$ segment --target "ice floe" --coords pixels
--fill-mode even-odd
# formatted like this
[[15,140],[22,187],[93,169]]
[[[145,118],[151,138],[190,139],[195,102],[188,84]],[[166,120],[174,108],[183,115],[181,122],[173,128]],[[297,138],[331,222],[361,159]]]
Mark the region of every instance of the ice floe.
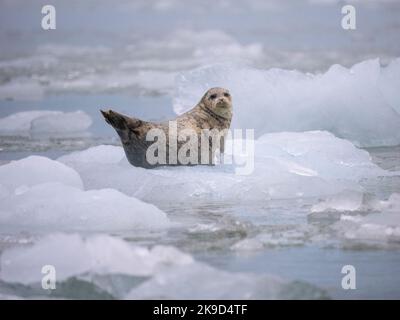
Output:
[[[176,167],[163,167],[152,170],[134,167],[128,164],[122,152],[122,148],[101,146],[61,157],[57,160],[72,167],[80,174],[86,189],[114,188],[127,194],[152,203],[168,202],[174,204],[199,200],[216,201],[228,201],[232,203],[258,201],[264,202],[273,199],[284,199],[300,197],[312,197],[335,194],[347,189],[360,190],[358,183],[362,178],[389,174],[372,163],[368,153],[353,146],[350,142],[334,137],[331,133],[315,131],[302,133],[281,133],[267,134],[259,138],[255,143],[254,171],[248,175],[235,175],[235,165],[218,166]],[[101,161],[106,153],[108,161]]]
[[83,189],[83,183],[79,175],[76,171],[60,162],[41,156],[30,156],[19,160],[11,161],[10,163],[0,166],[0,184],[11,192],[15,192],[20,187],[30,187],[39,184],[49,182],[57,182],[80,189]]

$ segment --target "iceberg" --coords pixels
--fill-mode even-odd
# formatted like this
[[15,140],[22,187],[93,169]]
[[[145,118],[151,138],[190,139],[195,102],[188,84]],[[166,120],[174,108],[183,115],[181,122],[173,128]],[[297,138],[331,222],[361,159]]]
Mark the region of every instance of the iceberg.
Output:
[[337,136],[351,141],[358,146],[366,146],[396,145],[400,144],[400,94],[398,88],[400,84],[400,58],[396,58],[385,68],[381,67],[378,59],[361,62],[348,69],[339,65],[334,65],[324,74],[312,74],[279,69],[262,70],[235,64],[216,64],[181,73],[176,80],[174,103],[174,109],[177,114],[181,114],[192,107],[209,87],[219,86],[228,88],[232,92],[234,112],[232,128],[254,129],[258,137],[267,132],[322,130],[329,131]]

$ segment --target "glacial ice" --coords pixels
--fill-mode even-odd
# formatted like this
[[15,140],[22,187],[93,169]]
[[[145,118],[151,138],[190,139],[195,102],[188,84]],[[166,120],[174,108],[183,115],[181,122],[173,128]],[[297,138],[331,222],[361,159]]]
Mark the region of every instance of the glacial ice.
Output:
[[87,130],[93,122],[89,115],[82,111],[69,112],[38,110],[33,111],[28,111],[15,113],[0,119],[0,135],[37,134],[49,133],[56,134],[60,134],[80,132]]
[[92,123],[92,121],[89,115],[82,111],[76,111],[74,112],[64,113],[64,112],[52,115],[42,116],[35,119],[31,122],[31,131],[35,133],[42,133],[75,132],[84,131],[89,128]]
[[[8,283],[17,283],[29,286],[33,286],[41,282],[43,275],[40,271],[44,265],[54,266],[57,273],[57,285],[71,278],[87,279],[99,288],[107,291],[115,297],[128,299],[157,298],[169,299],[190,298],[234,299],[275,298],[297,299],[310,298],[326,298],[325,292],[315,287],[305,283],[294,283],[268,275],[258,275],[247,273],[237,273],[222,271],[196,261],[188,254],[184,253],[172,246],[155,246],[151,248],[130,244],[124,240],[106,235],[93,235],[84,237],[77,234],[51,234],[42,238],[32,245],[8,249],[3,252],[0,258],[0,279]],[[110,286],[99,280],[95,275],[103,275],[110,278],[116,275],[121,275],[143,279],[142,283],[134,283],[126,294],[121,290],[116,290],[115,286]]]
[[169,226],[169,221],[165,213],[154,206],[128,196],[114,189],[107,189],[83,191],[77,188],[57,183],[44,183],[28,188],[20,188],[18,193],[5,198],[0,205],[0,225],[6,226],[6,231],[27,231],[32,232],[41,231],[118,231],[144,229],[157,229]]
[[206,66],[180,74],[176,80],[176,89],[174,101],[174,109],[179,115],[192,107],[209,87],[218,86],[229,88],[232,94],[234,111],[232,128],[255,129],[257,137],[268,132],[320,130],[327,130],[360,146],[400,145],[400,65],[400,58],[392,61],[388,66],[381,68],[378,59],[361,62],[348,69],[339,65],[334,65],[324,74],[305,74],[301,72],[278,69],[261,70],[233,64],[221,64]]
[[388,200],[380,200],[373,195],[357,191],[352,191],[348,190],[343,192],[329,197],[314,205],[311,209],[310,217],[314,219],[331,219],[332,223],[327,230],[327,234],[341,241],[342,245],[346,247],[353,247],[362,244],[364,247],[370,245],[382,247],[392,246],[397,247],[400,242],[400,193],[393,193]]
[[382,201],[375,204],[369,209],[379,211],[362,216],[363,215],[352,215],[342,214],[339,221],[335,223],[332,227],[344,241],[348,240],[347,245],[356,245],[359,243],[372,243],[375,245],[400,244],[400,193],[393,193],[387,201]]
[[40,271],[44,265],[53,265],[57,272],[57,281],[61,281],[73,276],[82,275],[86,273],[103,274],[123,274],[143,277],[152,275],[164,268],[192,264],[193,260],[191,256],[184,253],[173,247],[167,246],[157,246],[150,248],[132,245],[122,239],[106,235],[95,235],[84,237],[77,234],[69,234],[58,233],[45,236],[29,247],[20,247],[8,249],[2,253],[0,263],[1,267],[0,277],[3,281],[26,284],[40,283],[43,276]]
[[101,146],[92,147],[88,149],[81,151],[73,152],[63,156],[57,160],[66,163],[76,163],[74,162],[93,164],[93,163],[100,164],[115,164],[120,162],[125,156],[124,149],[118,146],[108,145],[99,145]]
[[56,111],[47,111],[35,110],[33,111],[19,112],[0,119],[0,132],[3,134],[7,132],[15,132],[21,131],[23,132],[31,130],[31,122],[35,119],[45,116],[50,116],[55,115],[60,113]]
[[[39,156],[29,156],[29,157],[0,166],[0,226],[5,227],[7,231],[13,230],[18,231],[22,230],[35,231],[64,230],[84,230],[99,231],[112,230],[116,231],[138,229],[142,228],[151,229],[169,226],[169,221],[165,213],[154,206],[128,196],[116,190],[108,189],[83,191],[83,184],[78,172],[60,162]],[[116,147],[108,146],[112,149]]]
[[[86,189],[112,188],[151,203],[169,202],[174,204],[199,200],[240,202],[265,201],[272,199],[284,199],[300,197],[310,197],[335,194],[347,189],[360,190],[358,182],[361,178],[388,174],[371,162],[369,155],[366,151],[358,149],[346,140],[340,139],[327,132],[316,131],[300,133],[279,133],[267,134],[259,138],[255,143],[254,171],[249,175],[235,175],[235,165],[218,166],[174,167],[166,167],[150,170],[130,166],[122,155],[122,148],[101,146],[64,156],[57,160],[75,169],[80,174]],[[106,153],[109,160],[104,164],[99,160]]]
[[158,273],[151,279],[132,289],[130,293],[125,297],[128,299],[184,299],[189,296],[192,299],[311,299],[326,298],[327,296],[323,291],[305,283],[293,283],[268,275],[258,275],[243,273],[235,273],[222,271],[200,263],[196,263],[188,266],[181,266]]
[[363,192],[349,190],[345,190],[345,191],[327,198],[320,202],[316,204],[311,208],[311,212],[314,213],[328,212],[337,211],[346,211],[350,212],[363,210],[364,204],[363,202],[364,196]]
[[47,182],[57,182],[80,189],[83,189],[83,183],[78,173],[69,167],[57,161],[49,159],[50,158],[39,156],[31,156],[19,160],[11,161],[10,163],[0,166],[0,185],[12,192],[16,191],[19,187],[28,187]]
[[[162,167],[151,170],[130,166],[121,147],[109,145],[102,145],[64,155],[56,161],[41,157],[33,156],[0,166],[0,220],[8,229],[42,231],[117,231],[162,228],[170,225],[169,220],[164,213],[152,205],[163,206],[184,204],[225,203],[232,205],[265,205],[271,200],[282,200],[286,201],[299,199],[305,203],[315,204],[311,211],[315,213],[335,211],[339,213],[379,210],[365,208],[374,205],[375,201],[366,201],[360,181],[365,179],[396,175],[380,168],[372,163],[368,152],[357,148],[348,141],[336,137],[331,133],[320,131],[302,132],[286,132],[266,134],[255,140],[254,171],[248,175],[235,175],[237,164],[227,165],[184,167]],[[310,230],[297,230],[279,231],[275,234],[249,237],[231,248],[238,250],[268,246],[302,244]]]

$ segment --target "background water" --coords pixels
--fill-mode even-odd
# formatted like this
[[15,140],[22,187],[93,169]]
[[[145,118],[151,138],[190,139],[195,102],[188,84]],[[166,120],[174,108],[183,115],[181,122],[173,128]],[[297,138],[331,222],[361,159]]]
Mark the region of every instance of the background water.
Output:
[[[323,73],[334,63],[348,67],[369,58],[379,58],[383,67],[400,55],[400,3],[396,1],[357,1],[357,31],[344,31],[340,26],[342,1],[176,1],[172,0],[148,1],[53,1],[57,11],[57,30],[47,31],[40,29],[42,1],[4,1],[0,1],[0,118],[17,112],[33,110],[86,111],[94,122],[84,136],[64,137],[0,136],[0,165],[35,154],[55,159],[70,152],[104,144],[121,145],[114,130],[105,124],[99,112],[99,108],[109,108],[147,120],[163,120],[175,117],[173,101],[177,94],[177,76],[197,68],[225,62],[239,63],[262,70],[272,68],[295,69],[316,74]],[[383,246],[379,243],[343,244],[340,238],[330,235],[328,231],[331,222],[310,219],[309,212],[316,199],[301,198],[273,200],[267,202],[239,205],[226,202],[205,201],[190,204],[153,202],[177,225],[164,231],[137,230],[107,233],[135,245],[152,246],[161,244],[172,246],[213,267],[230,272],[247,272],[258,275],[271,274],[290,281],[303,281],[323,290],[329,297],[343,299],[366,298],[400,299],[400,278],[397,274],[400,266],[400,259],[398,242]],[[111,297],[95,293],[108,281],[113,284],[112,298],[121,298],[125,287],[132,289],[143,280],[113,278],[106,280],[92,279],[64,287],[58,297],[66,298]],[[44,235],[28,229],[21,233],[12,233],[10,226],[2,225],[0,235],[0,253],[11,248],[34,244]],[[374,163],[391,172],[400,171],[400,146],[367,147]],[[400,192],[400,181],[398,177],[364,180],[361,186],[381,200],[387,200],[392,193]],[[0,297],[48,297],[40,291],[26,285],[19,286],[0,277]],[[341,286],[341,267],[350,264],[357,268],[357,290],[343,290]],[[232,250],[232,246],[242,240],[250,239],[261,234],[272,238],[258,250]],[[184,298],[196,297],[196,287],[184,275],[180,289]],[[90,236],[91,232],[83,230],[79,235]],[[202,281],[213,283],[213,276]],[[286,294],[283,298],[302,297]],[[94,290],[88,283],[97,285]],[[261,293],[256,298],[267,297]]]

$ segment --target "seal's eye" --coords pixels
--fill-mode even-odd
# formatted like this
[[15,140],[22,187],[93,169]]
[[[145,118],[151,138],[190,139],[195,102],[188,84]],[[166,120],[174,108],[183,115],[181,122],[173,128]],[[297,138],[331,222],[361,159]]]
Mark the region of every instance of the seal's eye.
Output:
[[210,95],[209,99],[213,100],[216,99],[217,95],[218,94],[213,94],[211,95]]
[[230,94],[228,93],[224,93],[225,98],[226,97],[230,97]]

